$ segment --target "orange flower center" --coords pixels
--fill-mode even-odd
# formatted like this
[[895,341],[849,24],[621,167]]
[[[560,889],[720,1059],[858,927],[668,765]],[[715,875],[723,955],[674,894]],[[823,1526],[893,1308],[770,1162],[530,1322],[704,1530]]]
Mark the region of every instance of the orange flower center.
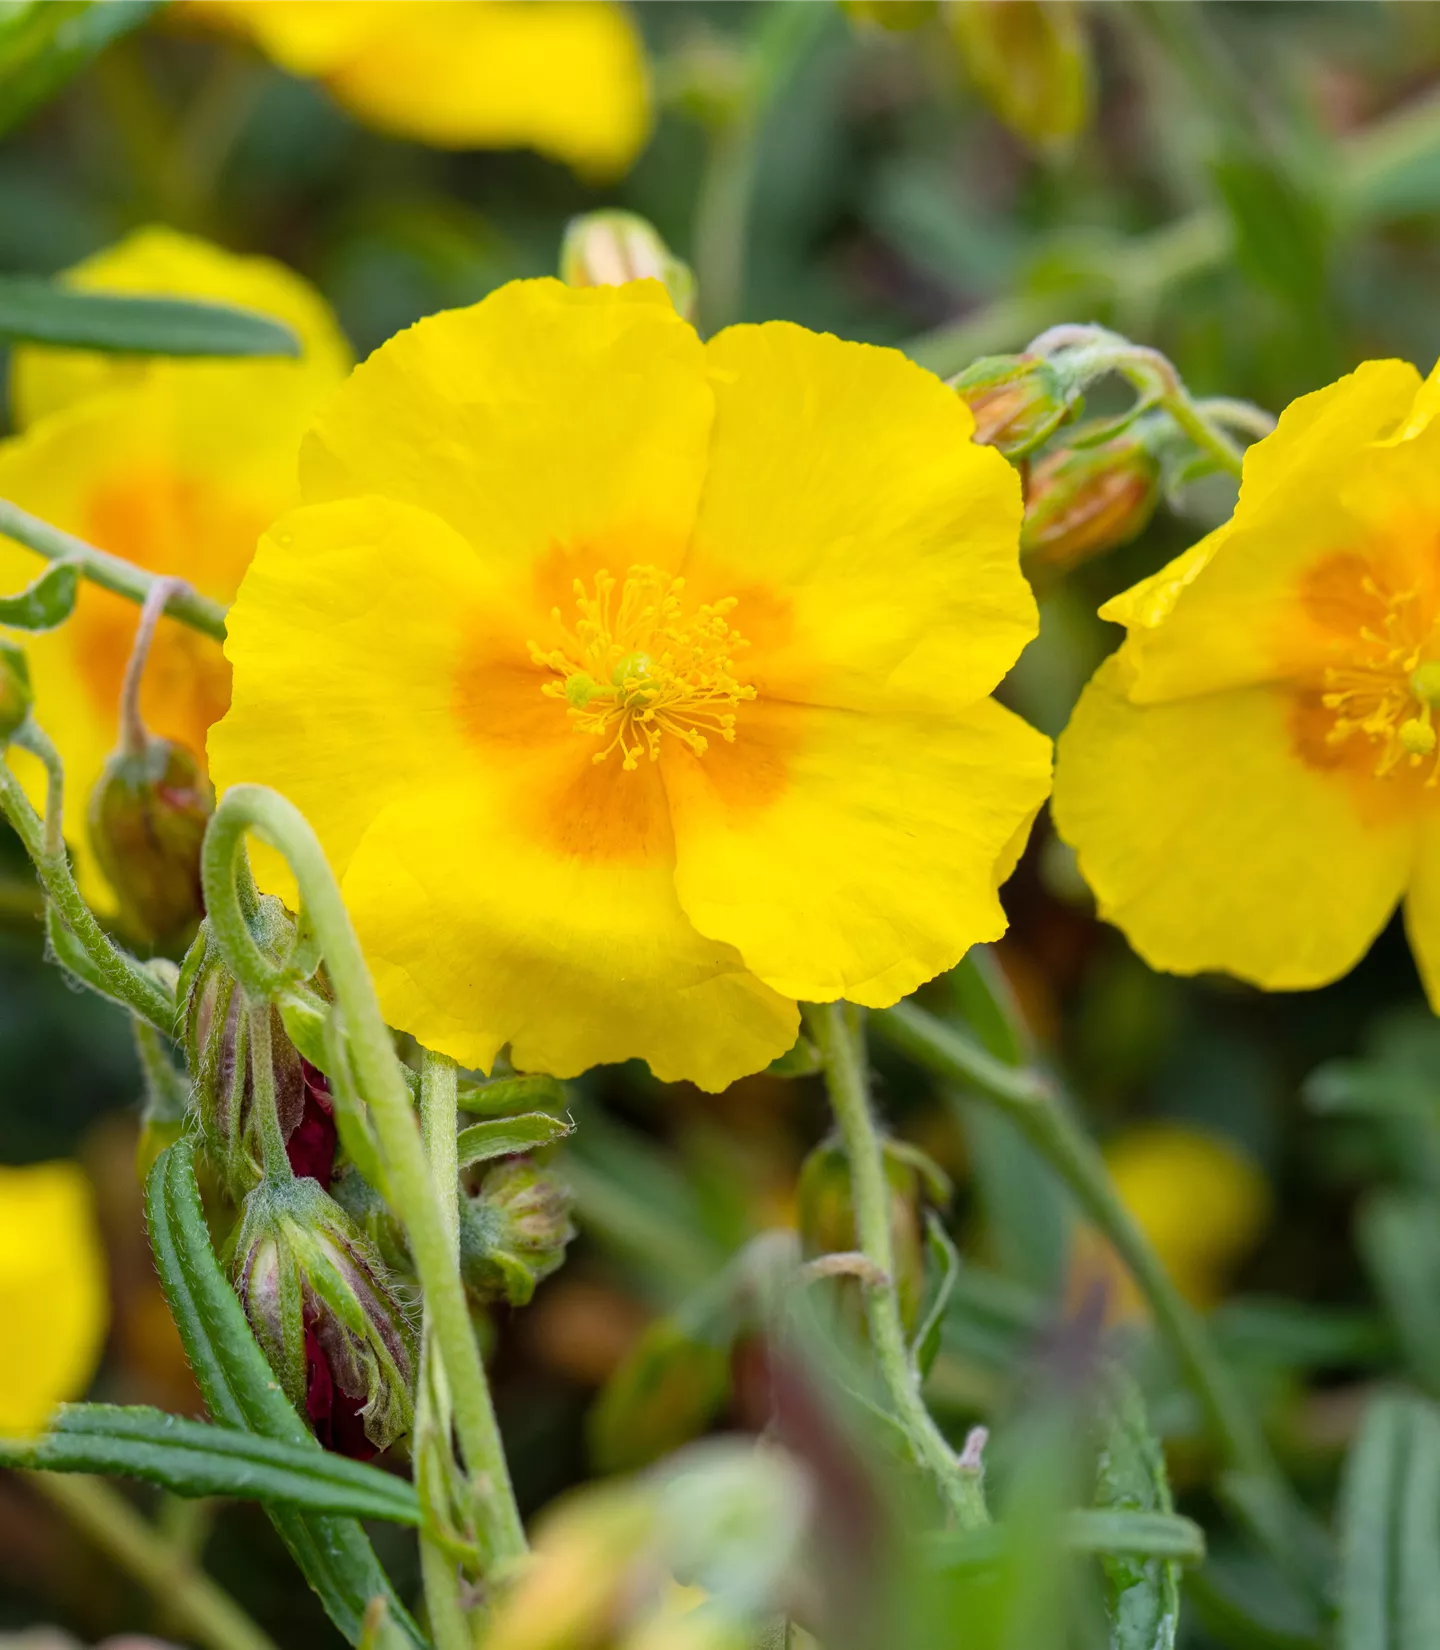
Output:
[[618,750],[624,770],[636,770],[642,757],[658,759],[663,735],[670,734],[701,756],[714,736],[734,743],[737,705],[755,697],[755,689],[735,678],[732,656],[747,645],[727,621],[737,602],[731,597],[686,612],[682,598],[686,581],[650,565],[631,567],[622,585],[604,569],[595,575],[593,594],[580,579],[573,583],[579,617],[568,627],[558,607],[551,614],[562,634],[562,646],[547,651],[530,642],[531,658],[559,677],[543,685],[545,695],[566,701],[568,717],[577,731],[606,741],[592,758],[598,765]]
[[1333,717],[1326,738],[1327,745],[1342,746],[1357,738],[1368,740],[1373,749],[1373,773],[1381,778],[1404,766],[1414,769],[1434,757],[1426,783],[1435,786],[1440,769],[1432,711],[1440,702],[1440,660],[1428,659],[1434,629],[1418,590],[1385,591],[1368,575],[1360,583],[1367,604],[1367,620],[1359,627],[1349,658],[1323,670],[1321,704]]

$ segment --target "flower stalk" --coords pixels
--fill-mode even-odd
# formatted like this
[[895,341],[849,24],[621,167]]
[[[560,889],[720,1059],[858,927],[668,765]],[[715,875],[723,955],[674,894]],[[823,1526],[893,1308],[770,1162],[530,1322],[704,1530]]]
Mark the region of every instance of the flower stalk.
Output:
[[842,1002],[806,1007],[807,1026],[821,1053],[827,1089],[851,1172],[857,1234],[861,1252],[871,1269],[862,1279],[866,1319],[876,1360],[896,1416],[920,1465],[930,1474],[955,1524],[963,1530],[988,1524],[981,1471],[955,1454],[923,1402],[919,1375],[906,1340],[896,1280],[891,1228],[891,1194],[885,1174],[882,1145],[871,1106],[863,1040],[856,1009]]
[[490,1395],[456,1263],[449,1219],[437,1193],[388,1026],[383,1019],[372,981],[333,873],[310,825],[293,805],[265,786],[233,786],[221,802],[207,834],[203,862],[204,889],[212,928],[243,988],[253,996],[271,992],[277,971],[250,934],[235,886],[244,835],[250,829],[285,856],[299,886],[305,920],[321,949],[337,1006],[344,1017],[353,1073],[371,1112],[396,1213],[404,1224],[452,1399],[456,1427],[476,1507],[484,1556],[494,1566],[524,1554],[526,1543]]

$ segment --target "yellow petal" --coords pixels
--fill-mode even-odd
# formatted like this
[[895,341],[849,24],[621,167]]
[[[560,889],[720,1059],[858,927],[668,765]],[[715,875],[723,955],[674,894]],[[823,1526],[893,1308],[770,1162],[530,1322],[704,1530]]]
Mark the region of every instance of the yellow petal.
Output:
[[390,340],[364,363],[327,407],[301,452],[302,483],[308,502],[370,492],[417,505],[444,518],[490,564],[523,567],[552,547],[592,547],[612,554],[609,565],[620,577],[631,563],[676,564],[691,529],[703,475],[713,405],[701,347],[693,329],[676,315],[659,282],[574,291],[551,279],[511,283],[472,308],[434,315]]
[[[0,447],[0,495],[67,531],[150,570],[184,577],[203,593],[221,602],[233,598],[262,528],[294,497],[294,452],[313,410],[312,397],[253,395],[242,374],[224,397],[193,377],[158,377],[71,405]],[[55,742],[66,765],[66,830],[86,897],[108,909],[113,902],[91,856],[85,824],[88,795],[117,739],[119,692],[139,616],[137,605],[84,581],[73,618],[55,631],[23,638],[36,692],[36,717]],[[229,703],[229,671],[217,642],[175,621],[162,618],[144,681],[140,707],[152,731],[202,754],[207,729]],[[42,570],[42,559],[12,541],[0,538],[0,594],[19,590]],[[34,763],[23,774],[37,803],[43,795],[43,779]]]
[[40,1431],[58,1404],[82,1396],[95,1373],[109,1319],[103,1260],[89,1183],[75,1163],[55,1162],[27,1168],[0,1167],[0,1324],[4,1325],[6,1354],[0,1358],[0,1436],[20,1436]]
[[[66,272],[64,282],[81,290],[185,298],[226,303],[260,312],[287,323],[300,338],[304,353],[300,359],[213,360],[121,355],[27,346],[15,350],[11,370],[12,412],[20,427],[83,398],[158,376],[195,380],[199,395],[282,401],[305,395],[304,380],[315,380],[308,399],[311,406],[345,375],[351,364],[351,351],[327,304],[300,276],[269,258],[235,255],[202,239],[154,225],[135,232]],[[286,5],[267,8],[282,13]]]
[[750,581],[783,591],[785,625],[747,654],[746,669],[763,695],[858,707],[897,702],[966,705],[990,692],[1037,630],[1036,603],[1017,565],[1021,491],[1014,471],[995,451],[972,443],[973,418],[954,392],[894,351],[842,341],[785,323],[729,328],[706,345],[717,400],[712,456],[687,572],[698,589],[740,594]]
[[1440,1014],[1440,819],[1433,810],[1420,829],[1414,872],[1405,897],[1404,918],[1407,937],[1428,999],[1433,1010]]
[[487,0],[482,5],[459,0],[414,0],[401,11],[387,6],[389,25],[373,47],[336,69],[327,79],[337,98],[363,120],[383,130],[445,148],[531,147],[597,177],[618,176],[633,162],[650,134],[651,110],[645,57],[638,33],[622,7],[585,0]]
[[971,944],[999,937],[1007,924],[996,893],[1049,786],[1049,742],[991,700],[949,714],[865,713],[761,702],[746,708],[733,746],[715,744],[699,759],[680,748],[662,763],[674,819],[677,848],[676,884],[682,904],[699,931],[734,945],[754,972],[786,996],[887,1006],[957,961]]
[[[567,852],[502,785],[431,791],[394,804],[375,822],[352,858],[343,888],[389,1021],[467,1065],[486,1067],[507,1041],[517,1067],[571,1077],[597,1064],[639,1057],[663,1080],[690,1080],[712,1091],[763,1067],[792,1045],[798,1029],[798,1009],[748,973],[737,951],[699,936],[682,912],[673,887],[673,853],[657,773],[573,767],[576,777],[563,824],[574,845]],[[615,843],[616,805],[637,812],[631,848]],[[597,858],[584,839],[592,834],[615,849]]]
[[1290,405],[1274,433],[1247,451],[1240,500],[1232,520],[1161,572],[1103,608],[1103,615],[1133,626],[1126,648],[1133,699],[1146,703],[1282,678],[1297,668],[1296,641],[1290,628],[1300,582],[1308,570],[1331,554],[1367,551],[1377,529],[1366,478],[1391,456],[1374,444],[1393,431],[1413,403],[1419,375],[1404,362],[1369,362],[1348,377]]
[[1054,816],[1060,835],[1077,850],[1081,870],[1097,898],[1100,914],[1120,927],[1136,950],[1154,967],[1184,974],[1216,969],[1271,989],[1300,989],[1333,981],[1357,962],[1389,917],[1410,875],[1416,829],[1413,812],[1403,808],[1381,818],[1363,809],[1349,773],[1318,771],[1296,756],[1289,695],[1259,686],[1142,708],[1126,701],[1119,688],[1120,668],[1112,657],[1091,681],[1058,745]]
[[217,790],[242,781],[272,785],[298,806],[318,833],[336,874],[343,874],[354,848],[378,813],[416,788],[477,765],[477,753],[465,737],[455,685],[466,647],[466,621],[491,604],[494,584],[483,577],[474,550],[433,514],[382,499],[365,498],[300,508],[281,517],[261,541],[229,621],[225,651],[234,671],[233,706],[209,734],[209,762]]

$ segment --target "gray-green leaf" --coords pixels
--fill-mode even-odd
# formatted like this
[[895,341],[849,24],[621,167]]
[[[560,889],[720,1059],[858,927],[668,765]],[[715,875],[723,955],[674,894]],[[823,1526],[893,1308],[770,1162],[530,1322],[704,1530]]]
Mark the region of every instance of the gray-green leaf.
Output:
[[78,593],[80,574],[78,566],[73,562],[59,561],[48,566],[32,583],[13,595],[0,597],[0,624],[29,631],[45,631],[55,628],[69,618],[74,609]]
[[496,1118],[474,1124],[460,1131],[457,1140],[458,1165],[461,1169],[479,1162],[539,1149],[564,1138],[573,1132],[573,1124],[567,1119],[560,1119],[544,1112],[533,1112],[517,1116]]
[[11,340],[108,352],[207,357],[299,356],[300,342],[289,326],[260,313],[223,304],[166,298],[127,296],[78,290],[34,277],[0,276],[0,336]]

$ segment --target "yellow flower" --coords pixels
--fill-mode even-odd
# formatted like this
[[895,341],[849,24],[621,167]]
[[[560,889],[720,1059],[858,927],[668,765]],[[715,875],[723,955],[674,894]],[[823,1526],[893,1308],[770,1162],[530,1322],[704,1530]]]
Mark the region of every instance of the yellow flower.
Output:
[[[1209,1308],[1221,1297],[1231,1271],[1255,1244],[1269,1216],[1270,1198],[1266,1181],[1255,1163],[1227,1140],[1183,1125],[1157,1123],[1131,1129],[1109,1144],[1105,1156],[1118,1194],[1148,1239],[1181,1293],[1198,1308]],[[1111,1314],[1116,1319],[1143,1316],[1144,1304],[1126,1269],[1100,1235],[1089,1227],[1078,1230],[1072,1266],[1072,1291],[1079,1296],[1101,1279],[1106,1284]]]
[[1433,711],[1440,694],[1440,375],[1423,385],[1409,364],[1377,361],[1287,409],[1275,433],[1249,450],[1234,518],[1185,554],[1100,610],[1128,628],[1127,640],[1090,683],[1059,746],[1054,815],[1105,915],[1150,964],[1178,973],[1222,970],[1271,989],[1318,987],[1346,972],[1363,954],[1403,896],[1410,940],[1433,1003],[1440,1008],[1440,776]]
[[972,416],[952,393],[900,355],[779,324],[731,328],[704,345],[653,282],[575,291],[549,280],[512,283],[473,308],[432,317],[382,346],[330,404],[301,452],[305,507],[280,520],[263,542],[229,621],[235,704],[209,742],[216,783],[272,783],[307,813],[340,877],[390,1021],[468,1065],[486,1066],[507,1042],[518,1065],[571,1076],[599,1062],[644,1057],[659,1076],[718,1088],[780,1054],[795,1038],[796,998],[890,1004],[1005,927],[997,895],[1048,785],[1048,743],[986,697],[1036,627],[1034,602],[1018,570],[1019,485],[1003,459],[971,442]]
[[443,149],[527,147],[566,161],[581,173],[612,177],[629,168],[649,136],[652,118],[645,55],[637,30],[623,7],[594,0],[309,0],[189,0],[186,11],[248,34],[271,59],[293,74],[321,79],[339,102],[368,125]]
[[55,1162],[27,1168],[0,1167],[0,1324],[4,1325],[6,1352],[0,1360],[0,1436],[23,1436],[41,1431],[58,1403],[83,1396],[98,1363],[108,1316],[103,1260],[89,1185],[77,1164]]
[[[348,369],[348,349],[321,299],[298,277],[265,259],[240,258],[165,229],[144,230],[71,273],[76,284],[101,289],[223,299],[274,313],[294,325],[306,348],[301,360],[130,360],[75,351],[27,349],[16,352],[14,395],[23,433],[0,446],[0,494],[49,522],[154,571],[179,574],[217,601],[233,598],[262,528],[296,498],[296,452],[318,405]],[[133,603],[86,584],[71,620],[51,633],[23,638],[36,691],[36,716],[60,748],[67,772],[66,825],[83,888],[90,900],[107,909],[114,903],[94,863],[84,826],[88,795],[116,741],[118,693],[139,614]],[[141,707],[152,730],[203,754],[206,730],[229,703],[229,669],[216,642],[164,619],[147,670]],[[14,591],[36,576],[43,564],[32,552],[0,537],[0,592]],[[17,767],[38,802],[44,791],[38,763],[17,758]]]

